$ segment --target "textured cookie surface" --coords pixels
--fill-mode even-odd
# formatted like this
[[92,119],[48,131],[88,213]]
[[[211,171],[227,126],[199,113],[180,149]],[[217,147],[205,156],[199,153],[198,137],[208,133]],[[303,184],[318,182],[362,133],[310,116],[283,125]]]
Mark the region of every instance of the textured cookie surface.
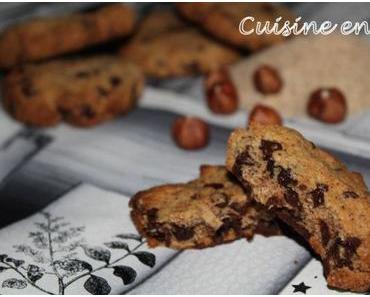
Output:
[[245,3],[178,3],[177,7],[180,13],[186,18],[202,27],[206,31],[212,35],[223,41],[231,44],[235,46],[254,51],[280,42],[285,39],[282,35],[268,34],[258,35],[254,33],[249,35],[242,35],[239,31],[239,24],[243,18],[249,16],[254,17],[254,22],[249,21],[245,23],[244,29],[248,31],[255,28],[257,20],[263,24],[267,21],[274,23],[276,18],[282,17],[280,23],[287,21],[294,21],[294,15],[288,9],[281,5],[262,3]]
[[227,162],[227,167],[241,182],[252,198],[269,208],[280,218],[295,229],[301,236],[307,240],[317,254],[321,257],[329,286],[340,289],[356,291],[367,291],[370,285],[370,194],[360,174],[348,171],[344,165],[306,140],[296,131],[279,126],[255,125],[250,126],[247,130],[243,129],[235,130],[228,141]]
[[138,193],[131,199],[130,204],[132,208],[132,218],[140,233],[146,237],[151,248],[162,244],[175,249],[198,248],[203,248],[245,237],[249,239],[253,237],[254,233],[260,233],[266,235],[278,234],[279,230],[271,216],[253,201],[247,197],[243,189],[238,183],[227,171],[224,166],[214,166],[202,165],[199,179],[183,184],[178,184],[159,186]]
[[134,10],[127,6],[115,4],[104,7],[94,12],[57,17],[43,18],[38,18],[8,27],[0,36],[0,67],[10,67],[24,62],[35,61],[69,52],[72,52],[96,44],[127,35],[133,31],[135,22],[135,17]]
[[240,56],[236,51],[213,40],[200,33],[197,29],[183,21],[170,11],[153,11],[144,19],[138,31],[129,44],[123,46],[120,52],[123,56],[132,60],[142,67],[143,71],[149,76],[156,78],[162,78],[197,74],[206,72],[232,63],[238,60]]
[[91,126],[106,121],[130,110],[135,104],[143,86],[143,76],[137,66],[120,58],[105,56],[100,57],[94,57],[82,60],[62,60],[36,65],[25,65],[9,72],[3,82],[3,103],[6,109],[16,120],[32,126],[53,126],[63,120],[72,124],[80,126]]

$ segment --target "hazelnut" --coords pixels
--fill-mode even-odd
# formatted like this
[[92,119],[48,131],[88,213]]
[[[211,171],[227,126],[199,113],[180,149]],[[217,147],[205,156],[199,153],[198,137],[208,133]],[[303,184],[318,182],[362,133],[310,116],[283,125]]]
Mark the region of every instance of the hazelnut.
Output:
[[209,138],[209,127],[207,123],[198,118],[194,117],[178,117],[174,122],[172,126],[172,135],[174,140],[178,146],[184,149],[189,150],[194,150],[199,149],[204,147],[208,144]]
[[248,124],[252,123],[271,124],[280,125],[282,124],[282,120],[278,112],[274,109],[263,105],[257,104],[252,110],[250,113],[249,118]]
[[307,107],[307,111],[310,116],[321,121],[328,123],[338,123],[344,120],[347,110],[347,106],[345,98],[341,91],[337,89],[333,88],[320,88],[311,93]]
[[210,110],[218,114],[229,114],[233,113],[237,110],[238,106],[238,99],[236,90],[234,85],[227,70],[225,69],[218,70],[212,71],[206,76],[204,83],[206,94],[207,103]]
[[261,65],[254,73],[253,78],[255,86],[256,89],[263,94],[273,94],[277,93],[281,90],[283,83],[277,70],[274,68],[270,66],[266,65]]

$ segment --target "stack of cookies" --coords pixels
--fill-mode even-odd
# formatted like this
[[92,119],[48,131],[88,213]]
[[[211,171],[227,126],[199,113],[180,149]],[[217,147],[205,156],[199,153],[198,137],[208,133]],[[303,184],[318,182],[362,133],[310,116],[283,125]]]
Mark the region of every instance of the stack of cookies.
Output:
[[[0,34],[0,67],[8,72],[3,82],[4,108],[17,120],[28,125],[44,127],[53,126],[62,121],[79,126],[92,126],[116,117],[131,110],[135,105],[143,87],[144,77],[163,79],[208,73],[234,63],[242,58],[242,50],[255,51],[282,41],[283,38],[252,35],[247,38],[240,39],[237,25],[242,14],[246,13],[265,20],[272,20],[281,15],[288,20],[294,18],[290,12],[278,5],[247,3],[217,4],[188,3],[176,5],[177,10],[167,7],[151,11],[138,22],[136,12],[131,6],[118,4],[104,6],[94,11],[66,16],[33,19],[19,24],[12,25]],[[125,38],[115,55],[68,59],[61,55],[81,53],[80,51],[98,45]]]
[[310,245],[312,249],[322,260],[327,281],[330,287],[358,292],[368,291],[370,286],[370,194],[361,174],[350,171],[338,160],[325,151],[318,148],[296,131],[277,125],[265,125],[253,123],[246,129],[238,129],[230,135],[226,157],[226,167],[218,166],[203,166],[199,178],[186,184],[166,185],[157,187],[138,193],[131,199],[132,217],[140,233],[144,235],[152,247],[162,245],[178,249],[209,247],[241,238],[251,239],[257,233],[268,235],[281,234],[279,225],[283,224],[291,228]]

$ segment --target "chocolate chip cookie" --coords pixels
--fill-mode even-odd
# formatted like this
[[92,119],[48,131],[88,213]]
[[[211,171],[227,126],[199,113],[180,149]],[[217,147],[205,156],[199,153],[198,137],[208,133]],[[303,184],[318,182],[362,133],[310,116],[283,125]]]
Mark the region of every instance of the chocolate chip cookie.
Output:
[[86,47],[104,42],[120,37],[126,36],[133,31],[135,23],[135,15],[134,11],[131,7],[119,4],[105,6],[97,11],[86,13],[82,13],[66,16],[42,18],[41,17],[8,27],[0,36],[0,67],[7,68],[19,64],[23,62],[36,61],[66,53],[76,51]]
[[132,208],[131,214],[134,222],[140,233],[148,239],[148,244],[152,247],[163,245],[176,249],[203,248],[235,240],[244,237],[250,240],[255,233],[270,235],[279,234],[279,229],[271,215],[255,202],[248,198],[243,189],[238,183],[227,171],[224,166],[216,166],[202,165],[200,171],[200,177],[188,183],[158,186],[138,193],[131,199],[130,204]]
[[3,81],[3,103],[7,111],[17,120],[28,125],[45,127],[55,125],[63,120],[76,126],[91,126],[108,120],[127,112],[133,108],[143,87],[143,76],[139,68],[135,65],[118,57],[103,56],[101,57],[93,57],[82,60],[61,60],[35,65],[25,65],[10,71]]
[[286,21],[294,21],[295,17],[287,8],[282,5],[263,3],[257,3],[244,2],[240,3],[177,3],[177,7],[180,13],[189,20],[197,24],[208,33],[217,38],[225,42],[244,49],[255,51],[283,41],[285,37],[281,35],[269,34],[258,35],[255,33],[248,35],[242,35],[239,31],[239,24],[243,18],[249,16],[254,17],[254,22],[248,20],[244,26],[244,30],[248,31],[256,27],[256,22],[262,22],[262,27],[268,21],[273,24],[277,18],[281,17],[279,24],[283,24]]
[[228,170],[236,176],[243,185],[249,196],[270,209],[281,219],[296,230],[311,246],[316,253],[321,257],[329,286],[340,289],[362,292],[369,290],[370,282],[370,195],[361,175],[351,172],[340,162],[305,139],[296,131],[279,126],[252,124],[247,130],[241,129],[234,131],[229,139],[226,164]]
[[136,34],[128,45],[124,45],[120,51],[121,55],[137,63],[143,70],[146,75],[156,78],[163,78],[192,75],[203,73],[235,62],[241,57],[237,51],[215,41],[204,35],[191,25],[183,21],[172,12],[165,10],[164,11],[154,10],[142,22]]

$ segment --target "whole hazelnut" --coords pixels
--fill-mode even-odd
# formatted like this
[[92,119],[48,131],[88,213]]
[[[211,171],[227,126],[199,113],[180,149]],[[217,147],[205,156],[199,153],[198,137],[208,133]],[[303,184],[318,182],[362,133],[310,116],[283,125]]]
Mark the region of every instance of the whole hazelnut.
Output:
[[174,140],[178,146],[184,149],[189,150],[194,150],[199,149],[204,147],[208,144],[209,140],[209,127],[207,123],[200,119],[195,117],[178,117],[174,122],[172,126],[172,135]]
[[274,109],[270,107],[258,104],[251,110],[249,117],[248,124],[252,123],[271,124],[280,125],[282,124],[282,120],[278,112]]
[[238,99],[236,90],[234,85],[227,70],[225,69],[221,69],[212,71],[207,75],[204,81],[204,86],[206,94],[207,104],[210,110],[218,114],[229,114],[233,113],[237,110],[238,106]]
[[307,111],[310,116],[321,121],[328,123],[338,123],[344,120],[347,112],[347,107],[346,100],[342,92],[337,89],[333,88],[320,88],[311,93],[307,106]]
[[273,94],[278,93],[281,89],[283,85],[282,79],[281,78],[277,70],[274,68],[270,66],[266,65],[262,65],[255,71],[253,76],[254,84],[256,89],[263,94]]

